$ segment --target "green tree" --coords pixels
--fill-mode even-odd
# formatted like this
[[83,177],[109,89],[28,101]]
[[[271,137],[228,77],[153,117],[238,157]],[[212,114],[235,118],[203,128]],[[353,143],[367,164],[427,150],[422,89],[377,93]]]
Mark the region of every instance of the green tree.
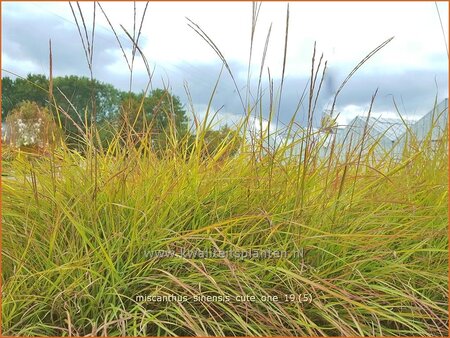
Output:
[[[70,118],[67,117],[64,113],[60,115],[65,131],[70,134],[75,135],[79,133],[78,129],[75,125],[75,123],[83,130],[86,126],[86,122],[90,126],[93,121],[93,113],[95,108],[96,116],[96,121],[99,122],[109,118],[115,118],[118,111],[120,100],[120,92],[111,85],[100,82],[96,80],[91,81],[88,77],[68,76],[63,77],[58,77],[54,79],[54,94],[57,104]],[[92,93],[94,93],[94,104],[93,106]]]
[[141,133],[147,130],[151,130],[154,134],[163,134],[172,124],[178,135],[184,135],[187,130],[187,120],[186,113],[178,97],[171,94],[166,90],[160,89],[154,89],[145,99],[143,93],[138,94],[130,93],[122,93],[122,98],[120,106],[120,121],[122,125],[125,124],[133,129],[136,133]]
[[178,97],[171,95],[167,90],[159,89],[155,89],[150,94],[144,108],[151,116],[157,129],[160,130],[167,128],[172,121],[175,125],[176,129],[178,133],[184,133],[187,128],[187,120],[186,113]]
[[[113,119],[117,116],[120,100],[120,92],[110,84],[102,83],[96,80],[91,81],[88,77],[68,76],[64,77],[55,77],[53,80],[53,90],[55,102],[66,114],[62,113],[59,114],[65,133],[70,136],[80,136],[80,130],[74,125],[77,124],[83,131],[86,120],[89,127],[93,120],[92,92],[94,97],[96,116],[97,123],[109,119]],[[44,74],[28,74],[26,78],[17,78],[13,80],[7,77],[2,78],[2,121],[17,107],[23,102],[28,100],[34,102],[42,107],[48,106],[48,95],[49,81]],[[56,108],[52,111],[56,114]]]
[[[160,140],[171,124],[178,135],[184,135],[187,130],[187,120],[185,111],[178,97],[171,94],[166,90],[160,89],[153,90],[145,99],[143,93],[138,94],[121,92],[112,86],[86,77],[70,76],[53,78],[53,94],[58,109],[53,109],[54,115],[58,111],[58,118],[61,122],[65,134],[73,139],[82,135],[87,123],[87,128],[93,123],[94,115],[98,125],[103,127],[117,121],[129,126],[134,123],[134,130],[140,134],[149,127],[157,135]],[[2,96],[2,119],[4,120],[9,113],[22,102],[30,100],[42,107],[48,106],[48,96],[49,80],[43,74],[29,74],[25,79],[19,78],[12,80],[8,78],[2,78],[3,91]],[[108,126],[108,130],[112,129]]]
[[28,74],[26,78],[17,78],[13,80],[7,77],[2,78],[2,120],[4,120],[12,111],[15,108],[21,103],[28,100],[34,102],[43,107],[47,105],[48,97],[48,81],[45,75],[37,74]]
[[16,106],[24,101],[31,101],[36,103],[40,106],[45,107],[48,101],[48,94],[49,82],[45,75],[39,74],[28,74],[25,79],[21,78],[16,78],[14,85],[14,93],[13,99]]
[[2,83],[2,121],[5,121],[6,117],[7,116],[9,112],[11,112],[15,105],[13,96],[14,94],[14,82],[11,78],[7,77],[5,77],[1,79]]
[[228,156],[232,156],[236,154],[243,140],[241,136],[236,136],[236,131],[232,129],[227,125],[226,125],[217,130],[207,130],[204,136],[205,149],[204,153],[207,152],[207,155],[210,156],[217,152],[222,144],[227,144],[228,146],[226,153]]

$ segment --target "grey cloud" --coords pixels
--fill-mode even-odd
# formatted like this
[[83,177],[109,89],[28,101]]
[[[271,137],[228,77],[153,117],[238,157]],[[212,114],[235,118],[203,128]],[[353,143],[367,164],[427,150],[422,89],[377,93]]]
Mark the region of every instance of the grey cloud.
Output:
[[[88,75],[88,69],[85,55],[76,26],[52,14],[44,13],[38,15],[24,11],[20,11],[21,7],[8,6],[8,10],[4,10],[2,16],[2,33],[3,47],[2,52],[14,60],[21,61],[30,61],[39,65],[47,65],[49,57],[48,40],[52,40],[54,74],[59,75],[67,74]],[[94,63],[100,74],[107,72],[105,67],[116,61],[116,56],[112,53],[119,48],[112,34],[97,28],[95,36],[94,53]]]
[[[395,112],[393,97],[396,101],[401,113],[405,115],[421,115],[427,113],[433,104],[436,95],[439,101],[447,96],[448,90],[448,84],[447,71],[407,70],[400,73],[387,72],[378,74],[372,73],[357,73],[351,78],[338,97],[336,104],[336,112],[348,105],[354,105],[368,108],[372,96],[378,87],[378,94],[373,109],[373,113],[388,111]],[[183,80],[188,83],[194,104],[207,105],[222,65],[218,62],[209,64],[180,64],[177,69],[167,75],[174,93],[182,98],[182,102],[188,102],[183,85]],[[280,121],[285,124],[291,119],[299,104],[300,99],[306,87],[306,92],[295,121],[303,125],[307,122],[309,88],[308,77],[296,77],[288,76],[285,80],[282,94],[280,110]],[[213,102],[215,109],[219,108],[223,105],[224,112],[242,115],[243,109],[233,83],[228,73],[224,69]],[[317,126],[320,122],[322,110],[331,108],[335,92],[347,75],[335,71],[327,74],[317,102],[314,122]],[[263,100],[263,113],[266,119],[269,114],[269,89],[267,78],[263,78],[262,87],[265,92]],[[162,86],[161,76],[165,77],[166,73],[156,69],[153,86]],[[246,65],[237,63],[231,63],[231,67],[235,74],[246,71]],[[244,100],[246,81],[240,79],[236,79]],[[275,78],[274,85],[275,97],[279,88],[280,80]],[[257,79],[251,85],[252,92],[256,93]],[[144,87],[145,81],[143,76],[140,84]],[[135,79],[139,82],[139,76]]]
[[375,103],[374,111],[394,111],[393,97],[402,108],[400,113],[405,114],[423,114],[427,112],[434,100],[435,96],[440,100],[448,96],[448,71],[444,70],[405,70],[400,73],[361,74],[357,75],[349,81],[348,85],[343,91],[338,100],[340,106],[351,104],[358,105],[365,105],[369,102],[374,91],[379,87],[379,91]]
[[[52,38],[54,69],[54,75],[87,75],[88,71],[84,54],[76,26],[50,14],[31,15],[25,11],[20,12],[10,5],[2,14],[2,26],[3,48],[2,52],[14,60],[31,61],[36,64],[46,65],[48,61],[48,39]],[[448,68],[438,70],[404,70],[400,72],[388,68],[382,73],[369,73],[362,70],[356,73],[341,93],[337,102],[337,108],[341,109],[347,105],[367,106],[375,89],[380,88],[373,112],[393,111],[392,97],[397,100],[404,114],[420,115],[427,112],[437,93],[439,101],[448,95]],[[168,81],[174,93],[187,103],[187,98],[184,88],[184,80],[188,83],[194,103],[199,106],[207,105],[221,68],[222,64],[218,61],[210,63],[194,63],[184,62],[162,66],[156,65],[153,81],[153,87],[161,87]],[[118,51],[117,43],[112,33],[100,28],[95,31],[94,74],[101,81],[110,83],[123,90],[128,89],[129,76],[111,72],[109,66],[116,62],[118,57],[114,52]],[[280,119],[284,124],[289,121],[296,109],[303,91],[308,82],[308,77],[289,76],[285,79],[280,109]],[[228,72],[224,69],[212,105],[217,109],[223,106],[223,112],[243,115],[243,108]],[[342,73],[335,69],[330,69],[326,76],[321,95],[318,100],[315,124],[319,123],[321,110],[331,106],[333,95],[347,74]],[[236,74],[246,74],[247,65],[237,62],[230,62],[230,66],[236,77],[237,85],[245,100],[246,81]],[[147,73],[137,72],[133,75],[134,81],[133,90],[138,92],[144,89],[148,81]],[[262,87],[266,94],[263,100],[264,114],[267,119],[269,113],[269,92],[267,76],[262,80]],[[306,96],[297,117],[297,123],[306,124],[308,99]],[[275,78],[275,96],[277,96],[280,80]],[[256,93],[257,79],[251,85],[252,92]]]

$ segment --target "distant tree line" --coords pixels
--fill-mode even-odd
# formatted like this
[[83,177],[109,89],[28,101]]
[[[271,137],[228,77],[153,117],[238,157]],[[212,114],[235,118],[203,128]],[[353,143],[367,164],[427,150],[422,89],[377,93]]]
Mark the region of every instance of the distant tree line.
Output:
[[172,117],[178,132],[183,135],[187,130],[187,117],[179,98],[173,95],[164,89],[155,89],[145,95],[121,91],[109,84],[83,77],[75,76],[53,77],[53,102],[49,102],[49,79],[43,74],[28,74],[27,78],[20,78],[12,79],[8,77],[2,77],[2,122],[6,120],[7,116],[22,103],[28,101],[34,102],[41,107],[51,107],[56,121],[61,124],[63,131],[67,137],[73,140],[82,134],[82,130],[94,123],[94,110],[95,112],[95,121],[99,127],[113,124],[117,126],[125,123],[133,128],[138,133],[143,129],[145,121],[157,131],[167,128]]
[[[150,129],[157,143],[164,145],[167,128],[171,126],[180,137],[187,135],[190,144],[194,144],[195,136],[189,133],[187,116],[180,99],[164,89],[155,89],[146,94],[121,91],[110,84],[104,83],[84,77],[75,76],[53,77],[53,101],[49,103],[49,79],[43,74],[28,74],[26,78],[2,78],[2,122],[6,121],[9,115],[23,116],[22,109],[29,110],[33,107],[39,107],[40,111],[52,112],[55,124],[60,126],[68,144],[76,147],[84,136],[84,131],[94,123],[94,114],[102,145],[106,145],[119,130],[126,133],[131,130],[136,139],[139,140],[139,134]],[[204,156],[209,156],[218,148],[223,141],[230,139],[232,129],[224,125],[220,130],[207,130],[204,136]],[[235,153],[239,147],[237,142],[235,147],[231,150],[231,154]]]

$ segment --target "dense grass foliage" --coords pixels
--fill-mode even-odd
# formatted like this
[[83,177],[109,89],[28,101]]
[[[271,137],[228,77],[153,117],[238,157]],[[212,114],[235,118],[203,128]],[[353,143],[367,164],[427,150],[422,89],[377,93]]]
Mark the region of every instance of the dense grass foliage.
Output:
[[[60,145],[47,156],[34,156],[21,153],[10,154],[4,165],[2,208],[2,322],[4,335],[251,335],[410,335],[423,336],[448,334],[447,308],[448,242],[447,137],[433,151],[424,147],[406,153],[401,162],[386,158],[375,160],[369,154],[362,158],[356,153],[342,161],[337,156],[319,157],[314,146],[305,159],[289,154],[290,143],[280,150],[261,157],[258,150],[244,142],[237,154],[227,155],[226,149],[236,147],[231,136],[207,157],[202,151],[205,146],[199,131],[195,142],[173,141],[162,154],[152,151],[149,138],[140,140],[139,147],[130,147],[117,139],[100,154],[88,147],[84,155]],[[288,253],[281,257],[191,257],[180,250],[244,252],[252,250]],[[178,295],[187,297],[170,301],[143,301],[138,297]],[[172,257],[152,257],[151,252],[176,252]],[[213,301],[192,299],[200,296],[217,296]],[[237,296],[256,297],[245,301],[237,301]],[[262,296],[279,297],[279,301],[267,300]],[[306,143],[306,139],[298,139],[297,144]]]
[[[194,118],[195,128],[189,133],[179,133],[173,109],[167,113],[168,128],[156,132],[146,123],[143,108],[153,73],[138,44],[148,2],[139,21],[134,8],[134,31],[123,30],[133,43],[132,57],[127,57],[116,31],[108,19],[129,68],[131,89],[135,56],[142,57],[150,78],[139,105],[120,112],[134,118],[121,126],[79,125],[82,146],[76,151],[61,141],[45,154],[35,155],[2,147],[2,335],[41,336],[99,335],[120,336],[281,336],[448,336],[448,134],[438,140],[426,139],[421,145],[409,137],[401,158],[378,155],[364,128],[362,142],[350,149],[332,143],[325,156],[321,150],[325,133],[332,133],[337,99],[345,84],[364,63],[393,39],[387,39],[358,63],[335,93],[328,121],[321,128],[321,137],[313,127],[315,109],[328,64],[313,51],[309,87],[286,129],[289,141],[273,147],[273,137],[263,127],[263,116],[278,126],[288,47],[289,6],[286,15],[285,43],[281,79],[264,79],[266,51],[272,29],[268,31],[257,82],[249,72],[244,94],[220,49],[199,26],[189,19],[188,24],[214,51],[223,63],[223,70],[232,80],[245,117],[237,128],[211,132],[214,114],[211,108],[217,86],[211,89],[211,97],[204,120]],[[84,21],[78,28],[93,81],[92,59],[95,16],[90,35]],[[254,34],[261,4],[253,4],[249,61],[251,66]],[[65,113],[55,103],[51,77],[48,91],[52,112]],[[248,127],[251,121],[260,121],[260,130],[252,135]],[[299,115],[308,122],[305,130],[297,134]],[[108,18],[100,3],[94,3],[100,10]],[[193,107],[187,84],[185,89]],[[70,4],[76,22],[76,12]]]

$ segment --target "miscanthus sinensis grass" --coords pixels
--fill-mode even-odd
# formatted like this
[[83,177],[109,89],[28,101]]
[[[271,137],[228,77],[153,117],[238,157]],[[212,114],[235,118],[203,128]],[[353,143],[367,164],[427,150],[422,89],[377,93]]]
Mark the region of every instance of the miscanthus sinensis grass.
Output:
[[[2,177],[2,280],[3,284],[2,321],[4,335],[281,335],[447,335],[447,251],[448,241],[447,140],[443,139],[435,152],[417,150],[399,161],[380,161],[370,164],[363,159],[316,158],[305,170],[299,157],[286,158],[286,150],[259,159],[248,149],[224,158],[196,156],[195,146],[180,143],[177,150],[168,148],[158,156],[142,143],[138,149],[130,149],[113,142],[108,150],[97,155],[97,178],[92,175],[93,156],[86,156],[62,147],[49,157],[14,156],[8,167],[12,177]],[[197,252],[272,252],[272,257],[193,256]],[[187,298],[164,301],[144,301],[141,296],[171,296]],[[151,256],[156,252],[178,253],[168,257]],[[256,298],[238,302],[239,296]],[[199,296],[216,296],[215,302]],[[272,301],[263,300],[263,296],[272,297]]]
[[[273,151],[264,143],[247,137],[246,124],[255,111],[270,111],[270,122],[277,115],[273,82],[269,81],[270,107],[261,107],[262,88],[260,75],[255,105],[248,105],[246,120],[212,152],[206,151],[205,138],[209,123],[197,124],[196,137],[178,137],[171,129],[165,149],[154,151],[150,131],[137,139],[118,130],[113,140],[104,149],[96,147],[96,126],[86,135],[84,151],[76,152],[60,144],[47,156],[38,157],[20,153],[3,157],[2,196],[2,329],[3,335],[54,336],[67,335],[186,336],[264,336],[277,335],[316,336],[448,336],[448,135],[434,143],[428,139],[423,145],[408,143],[400,159],[390,155],[376,156],[372,147],[357,146],[345,156],[334,145],[326,156],[320,156],[321,143],[315,141],[312,126],[315,105],[322,83],[318,74],[322,64],[313,54],[306,131]],[[190,26],[217,52],[230,76],[232,71],[217,47],[198,25],[190,21]],[[357,69],[387,43],[389,39],[360,62],[344,81],[335,97]],[[253,4],[252,29],[256,26],[258,5]],[[85,55],[92,72],[92,47]],[[267,257],[248,257],[251,250]],[[142,53],[135,42],[133,54]],[[294,115],[287,129],[291,131],[295,120]]]

